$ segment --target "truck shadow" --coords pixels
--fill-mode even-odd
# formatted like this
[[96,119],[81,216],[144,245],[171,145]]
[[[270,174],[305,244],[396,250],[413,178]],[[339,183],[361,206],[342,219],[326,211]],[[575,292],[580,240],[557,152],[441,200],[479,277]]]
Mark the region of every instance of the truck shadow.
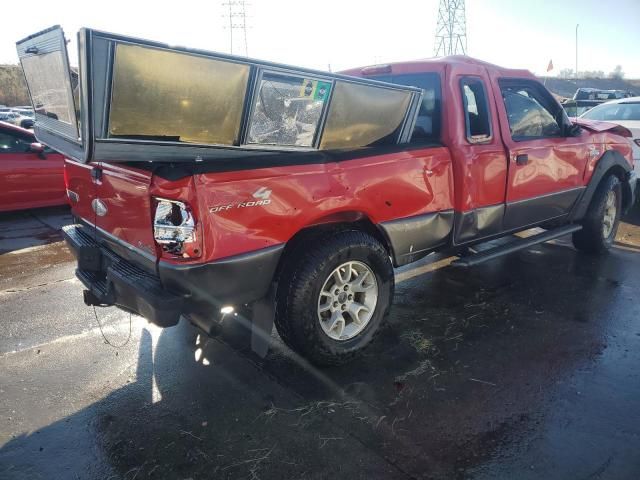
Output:
[[[622,219],[623,222],[636,226],[640,226],[640,200],[638,200]],[[638,193],[640,194],[640,189]]]
[[531,433],[546,414],[545,408],[555,384],[596,359],[606,345],[607,321],[622,309],[614,294],[623,275],[632,275],[626,252],[612,254],[608,259],[588,259],[561,246],[546,245],[467,271],[444,268],[399,284],[389,326],[361,359],[340,368],[318,370],[274,340],[274,348],[263,362],[252,355],[247,346],[248,334],[238,321],[223,325],[216,338],[206,337],[188,323],[162,331],[156,342],[145,328],[140,335],[135,381],[120,387],[100,400],[33,433],[16,437],[0,449],[0,477],[5,479],[58,478],[363,478],[467,478],[466,471]]

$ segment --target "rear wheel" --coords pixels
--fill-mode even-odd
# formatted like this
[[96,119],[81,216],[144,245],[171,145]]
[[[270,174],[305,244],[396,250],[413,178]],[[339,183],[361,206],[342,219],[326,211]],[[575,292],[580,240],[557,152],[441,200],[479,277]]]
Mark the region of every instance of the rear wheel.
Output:
[[392,299],[394,286],[393,270],[388,254],[382,245],[370,235],[357,231],[328,232],[316,238],[312,245],[300,243],[290,254],[280,279],[276,299],[276,326],[281,337],[287,345],[316,364],[337,365],[352,359],[371,343],[382,327]]
[[617,232],[621,213],[622,199],[622,191],[619,179],[615,175],[610,175],[601,182],[596,191],[583,221],[583,229],[573,234],[573,245],[579,250],[591,253],[601,253],[606,251],[613,245]]

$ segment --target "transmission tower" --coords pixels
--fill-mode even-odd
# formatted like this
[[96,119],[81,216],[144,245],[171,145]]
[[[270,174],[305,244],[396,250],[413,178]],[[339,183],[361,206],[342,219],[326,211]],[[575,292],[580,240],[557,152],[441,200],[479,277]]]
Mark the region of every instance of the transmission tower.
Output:
[[[246,7],[250,4],[244,0],[227,0],[221,4],[227,11],[223,16],[226,20],[226,24],[225,28],[229,30],[230,48],[230,53],[234,54],[234,35],[236,31],[239,35],[240,41],[244,46],[244,55],[248,57],[247,28],[247,18]],[[236,36],[236,45],[238,42]]]
[[465,5],[465,0],[440,0],[439,4],[437,25],[435,38],[434,51],[434,56],[443,56],[461,54],[466,56],[467,46]]

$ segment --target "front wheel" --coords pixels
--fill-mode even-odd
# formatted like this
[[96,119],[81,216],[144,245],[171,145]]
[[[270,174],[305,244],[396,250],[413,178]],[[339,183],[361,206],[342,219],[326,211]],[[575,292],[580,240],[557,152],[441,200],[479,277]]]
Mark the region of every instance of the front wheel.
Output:
[[596,191],[583,221],[583,229],[573,234],[573,245],[579,250],[591,253],[602,253],[611,248],[616,236],[621,215],[622,199],[622,189],[619,179],[614,175],[610,175],[601,182]]
[[276,299],[276,326],[281,337],[287,345],[316,364],[327,365],[343,364],[356,356],[371,343],[382,327],[393,296],[394,276],[388,253],[378,241],[368,234],[358,231],[328,232],[315,238],[312,245],[301,244],[291,252],[279,281]]

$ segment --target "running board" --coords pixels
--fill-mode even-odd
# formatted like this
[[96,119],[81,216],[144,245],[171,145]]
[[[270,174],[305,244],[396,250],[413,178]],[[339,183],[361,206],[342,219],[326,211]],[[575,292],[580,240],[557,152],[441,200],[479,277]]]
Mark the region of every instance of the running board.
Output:
[[520,238],[504,245],[479,252],[466,257],[460,258],[451,263],[452,266],[463,268],[468,268],[499,257],[521,250],[528,248],[534,245],[558,238],[582,229],[582,225],[573,224],[550,230],[525,238]]

